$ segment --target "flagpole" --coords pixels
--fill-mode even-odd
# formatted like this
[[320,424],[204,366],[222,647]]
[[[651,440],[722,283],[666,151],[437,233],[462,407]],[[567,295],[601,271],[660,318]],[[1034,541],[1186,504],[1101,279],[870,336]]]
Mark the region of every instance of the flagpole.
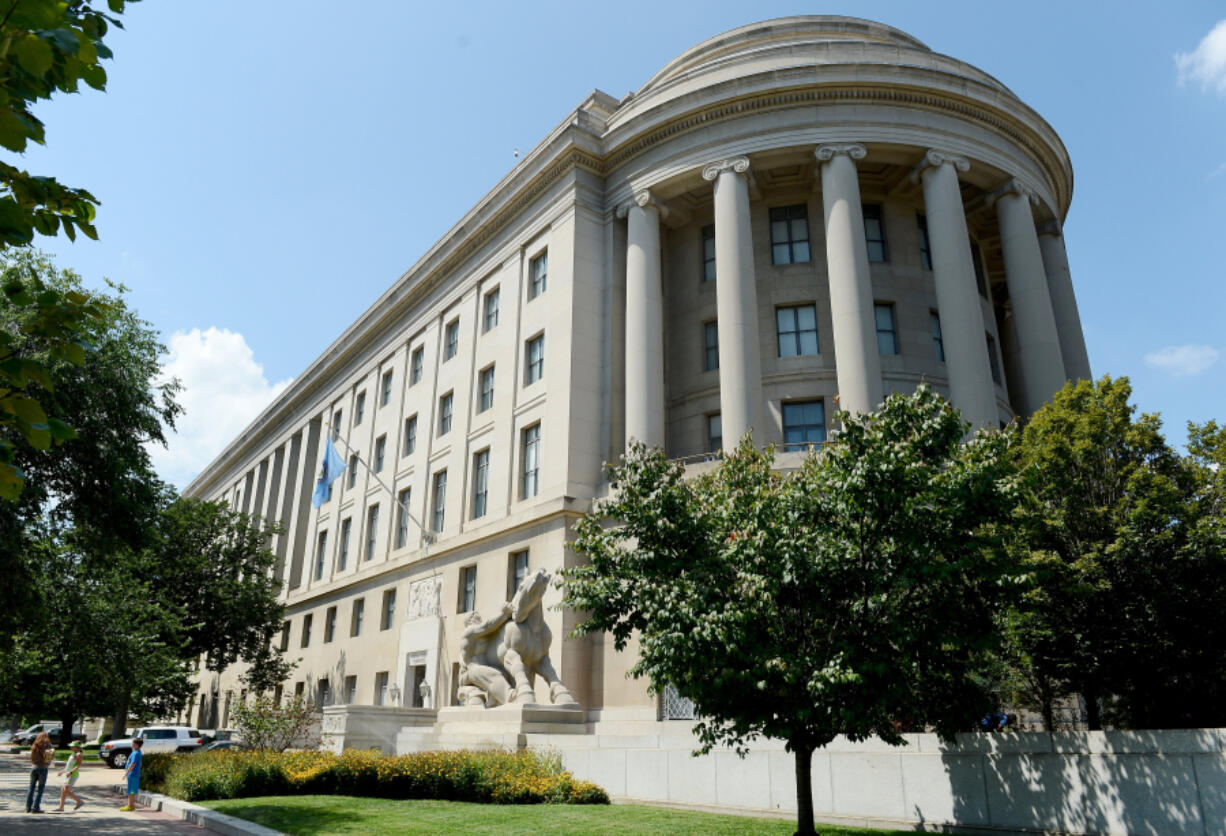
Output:
[[[356,450],[337,434],[335,440],[340,441],[351,455],[367,468],[368,475],[373,478],[382,487],[386,490],[403,514],[418,527],[422,534],[425,547],[433,544],[437,539],[434,533],[430,531],[411,513],[406,502],[398,499],[392,488],[384,482]],[[331,430],[330,422],[325,422],[325,428],[330,434]]]

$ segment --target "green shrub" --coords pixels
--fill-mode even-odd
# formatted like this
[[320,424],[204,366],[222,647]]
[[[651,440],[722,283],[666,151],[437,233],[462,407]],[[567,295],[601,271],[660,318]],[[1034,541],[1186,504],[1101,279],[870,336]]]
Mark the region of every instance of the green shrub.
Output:
[[222,750],[196,754],[158,754],[146,756],[144,777],[147,787],[189,801],[195,801],[289,794],[334,794],[401,799],[432,799],[514,804],[535,803],[606,804],[610,802],[604,790],[590,782],[580,781],[563,769],[558,754],[529,751],[438,751],[387,757],[375,751],[346,750],[342,755],[311,751],[287,752]]

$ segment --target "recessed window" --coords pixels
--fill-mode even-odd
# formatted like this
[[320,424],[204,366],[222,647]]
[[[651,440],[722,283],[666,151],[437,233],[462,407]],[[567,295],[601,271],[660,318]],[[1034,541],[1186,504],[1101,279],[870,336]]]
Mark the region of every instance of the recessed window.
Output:
[[327,677],[321,677],[317,683],[316,706],[320,709],[332,704],[332,699],[330,683]]
[[408,506],[411,496],[411,488],[405,488],[399,492],[397,506],[397,521],[396,548],[402,548],[407,544],[408,538],[409,523]]
[[446,325],[445,334],[444,362],[454,357],[458,351],[459,331],[459,321],[456,319]]
[[303,625],[300,646],[304,648],[309,646],[311,637],[313,619],[313,615],[308,613],[303,618]]
[[806,355],[814,355],[818,353],[818,342],[815,305],[810,304],[776,309],[778,356],[783,357]]
[[419,347],[412,351],[411,357],[410,386],[417,384],[423,377],[424,347]]
[[701,278],[703,282],[715,281],[716,273],[715,224],[711,224],[701,227],[701,251],[702,269]]
[[868,262],[886,262],[888,258],[881,205],[865,205],[862,207],[868,258]]
[[357,394],[356,401],[355,400],[354,426],[357,426],[361,424],[364,418],[365,405],[366,395],[364,391]]
[[459,612],[472,612],[475,608],[477,573],[477,566],[462,567],[460,571],[460,591]]
[[485,449],[475,454],[474,461],[473,495],[472,518],[480,518],[486,514],[488,493],[489,450]]
[[344,695],[344,702],[351,705],[356,703],[357,679],[357,675],[350,675],[345,678]]
[[707,451],[712,453],[720,451],[723,445],[722,434],[722,421],[720,413],[706,416]]
[[417,426],[418,420],[416,414],[405,419],[403,450],[403,455],[407,456],[413,453],[416,449],[417,437]]
[[390,402],[392,392],[393,378],[393,372],[390,370],[384,373],[381,380],[380,399],[380,407],[387,406]]
[[500,290],[496,287],[484,296],[483,329],[485,333],[498,325],[500,297]]
[[526,350],[527,361],[525,373],[525,385],[529,385],[543,378],[544,362],[544,335],[541,334],[527,341]]
[[283,652],[287,652],[289,647],[291,624],[289,620],[283,621],[279,648]]
[[374,701],[374,705],[379,706],[389,705],[388,691],[389,677],[389,672],[384,672],[377,672],[375,678]]
[[442,436],[450,432],[452,425],[453,401],[453,393],[448,393],[441,397],[439,403],[438,436]]
[[718,322],[705,322],[703,326],[704,336],[704,371],[710,371],[719,369],[719,343]]
[[929,238],[926,220],[926,216],[922,214],[917,214],[917,226],[919,234],[920,254],[921,264],[923,269],[932,270],[932,265]]
[[824,422],[824,403],[820,400],[783,403],[784,449],[801,449],[826,441],[826,432]]
[[366,562],[372,560],[375,554],[377,540],[379,513],[379,505],[376,504],[369,507],[367,515],[365,558]]
[[538,492],[539,484],[540,454],[540,424],[536,424],[527,428],[523,431],[522,450],[522,475],[521,498],[526,499],[536,496]]
[[357,469],[359,461],[357,454],[351,454],[348,464],[347,471],[347,487],[351,489],[355,487]]
[[342,522],[340,532],[340,537],[338,561],[338,571],[343,571],[346,569],[350,543],[352,523],[352,518],[345,518]]
[[977,288],[980,296],[984,298],[988,298],[988,293],[982,257],[980,248],[976,241],[969,239],[972,261],[975,275]]
[[510,554],[508,564],[508,600],[514,597],[523,581],[528,576],[529,562],[529,553],[527,549]]
[[445,513],[447,478],[447,470],[441,470],[434,475],[432,517],[432,527],[435,532],[442,532],[445,524]]
[[375,443],[374,464],[376,473],[382,472],[384,465],[386,450],[386,435],[382,435],[377,438]]
[[939,362],[945,362],[945,355],[939,314],[935,310],[930,313],[930,324],[935,353],[936,357]]
[[352,602],[351,619],[351,637],[356,637],[360,636],[362,630],[364,619],[364,598],[358,598]]
[[315,572],[315,580],[318,581],[323,579],[327,545],[327,531],[322,531],[318,533]]
[[382,609],[380,625],[380,631],[391,629],[394,623],[396,603],[396,590],[393,588],[384,591],[382,601]]
[[331,429],[333,439],[335,440],[339,438],[343,417],[343,410],[336,410],[333,417]]
[[805,263],[810,261],[810,247],[806,204],[771,208],[769,213],[772,254],[772,264],[781,265],[795,263]]
[[337,613],[337,607],[333,606],[326,609],[325,622],[324,643],[328,643],[332,642],[335,634],[335,630]]
[[543,293],[546,289],[548,265],[548,253],[544,252],[530,261],[529,270],[529,291],[528,298],[532,299]]
[[483,412],[493,407],[494,387],[494,375],[495,367],[492,365],[480,372],[479,382],[480,392],[479,396],[478,413]]
[[992,378],[995,384],[1001,385],[1002,381],[1000,365],[995,340],[990,333],[985,333],[989,361]]
[[875,304],[874,311],[879,353],[885,355],[898,355],[898,343],[893,305],[887,304]]

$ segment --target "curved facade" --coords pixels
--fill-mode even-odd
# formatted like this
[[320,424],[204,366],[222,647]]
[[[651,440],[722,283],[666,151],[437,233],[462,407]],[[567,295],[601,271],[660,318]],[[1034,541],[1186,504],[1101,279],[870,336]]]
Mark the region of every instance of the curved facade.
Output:
[[[1052,128],[997,80],[886,25],[840,17],[796,17],[754,24],[717,36],[684,53],[623,101],[595,91],[383,295],[187,488],[190,495],[226,499],[242,510],[281,520],[286,532],[274,540],[289,618],[282,646],[303,660],[283,688],[350,705],[435,707],[453,702],[464,619],[497,610],[523,573],[572,563],[570,523],[606,490],[601,467],[636,437],[680,458],[705,454],[752,429],[756,441],[804,445],[825,439],[836,409],[872,410],[886,394],[929,381],[977,425],[993,426],[1032,412],[1067,381],[1090,373],[1060,229],[1072,196],[1072,172],[1066,151]],[[556,589],[546,600],[556,667],[596,728],[615,719],[655,720],[658,701],[624,675],[630,661],[601,639],[562,642],[575,616],[552,609]],[[227,705],[242,696],[235,671],[203,676],[190,719],[205,728],[229,724]],[[309,499],[327,432],[351,464],[319,510]]]

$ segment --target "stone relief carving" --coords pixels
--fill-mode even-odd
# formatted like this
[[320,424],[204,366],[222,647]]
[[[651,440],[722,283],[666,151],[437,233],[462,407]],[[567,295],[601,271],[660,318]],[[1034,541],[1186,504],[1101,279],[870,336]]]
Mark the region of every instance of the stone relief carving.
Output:
[[440,594],[440,585],[437,578],[430,578],[412,583],[409,590],[408,619],[413,620],[439,616],[441,611]]
[[550,581],[550,575],[543,568],[525,578],[511,600],[505,603],[497,615],[485,620],[475,611],[468,616],[460,644],[461,658],[457,694],[463,704],[491,708],[505,703],[536,704],[533,681],[539,674],[549,685],[550,701],[555,705],[577,705],[577,702],[559,678],[548,655],[553,634],[544,620],[541,601]]
[[346,723],[346,719],[343,714],[335,713],[331,714],[325,713],[322,718],[321,723],[321,732],[341,732],[345,731]]

